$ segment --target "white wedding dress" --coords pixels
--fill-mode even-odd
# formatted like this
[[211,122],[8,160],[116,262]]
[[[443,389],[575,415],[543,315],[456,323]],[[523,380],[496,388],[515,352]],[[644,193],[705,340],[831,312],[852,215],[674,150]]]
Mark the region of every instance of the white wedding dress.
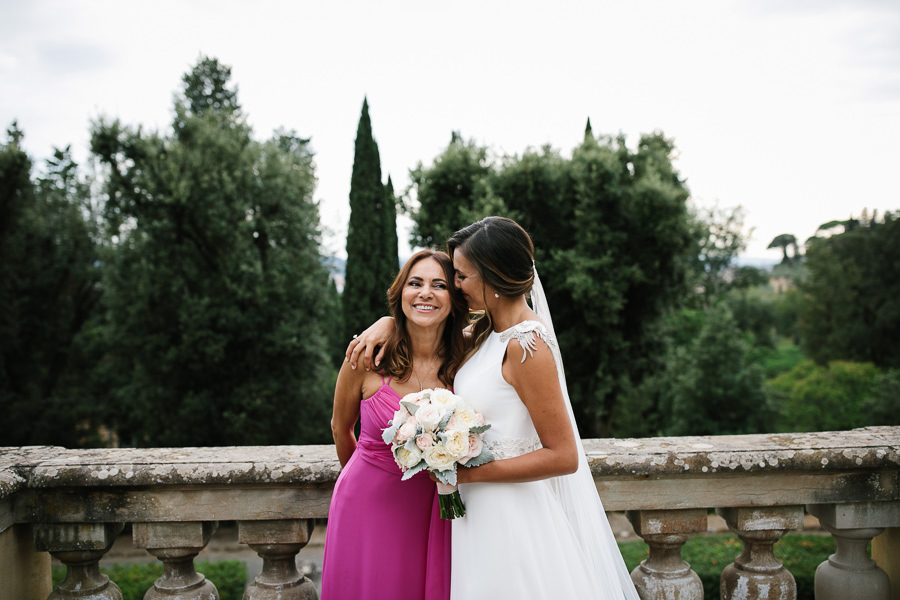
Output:
[[[579,442],[581,464],[578,473],[564,477],[523,483],[473,483],[460,485],[459,489],[467,514],[452,523],[451,600],[496,599],[500,598],[561,600],[568,599],[638,599],[596,492]],[[502,333],[492,332],[476,353],[464,365],[455,378],[454,391],[480,412],[491,426],[483,438],[497,459],[516,457],[540,447],[540,442],[527,409],[512,386],[503,379],[501,370],[508,343],[522,343],[528,359],[528,348],[536,335],[555,346],[555,340],[543,325],[535,321],[525,321]],[[573,507],[572,494],[581,496],[580,508]]]

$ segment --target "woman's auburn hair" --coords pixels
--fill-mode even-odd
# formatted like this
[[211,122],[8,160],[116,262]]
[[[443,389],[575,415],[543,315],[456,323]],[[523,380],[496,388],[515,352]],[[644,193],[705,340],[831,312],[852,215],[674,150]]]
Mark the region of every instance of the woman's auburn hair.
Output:
[[466,342],[463,331],[467,321],[467,305],[461,293],[454,285],[454,268],[449,255],[441,250],[426,249],[414,253],[400,270],[387,291],[387,301],[394,325],[389,338],[385,344],[385,357],[383,363],[383,372],[404,381],[412,375],[411,341],[407,328],[407,319],[402,308],[402,292],[407,283],[414,266],[422,260],[433,259],[441,266],[447,284],[451,305],[450,314],[445,323],[441,338],[440,354],[441,362],[438,372],[438,378],[448,389],[452,389],[454,378],[464,359],[466,352]]
[[498,216],[489,216],[456,232],[447,240],[448,252],[451,258],[458,250],[470,262],[482,280],[482,314],[474,313],[471,323],[471,337],[464,361],[476,351],[492,331],[493,325],[490,312],[487,308],[486,285],[502,296],[518,297],[529,293],[534,283],[534,244],[528,233],[512,219]]

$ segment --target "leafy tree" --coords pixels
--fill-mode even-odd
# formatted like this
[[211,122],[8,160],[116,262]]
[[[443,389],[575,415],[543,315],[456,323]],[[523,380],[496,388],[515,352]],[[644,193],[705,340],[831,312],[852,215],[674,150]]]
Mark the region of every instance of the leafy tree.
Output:
[[763,298],[757,292],[761,289],[757,286],[752,291],[748,288],[736,288],[730,291],[723,299],[724,304],[728,307],[732,314],[739,330],[750,337],[753,346],[774,349],[776,342],[775,335],[776,319],[774,303]]
[[264,142],[254,141],[233,89],[228,87],[230,69],[204,57],[184,78],[184,91],[176,100],[172,135],[150,133],[102,120],[92,127],[92,150],[107,170],[105,211],[115,245],[105,279],[104,368],[112,401],[119,409],[114,423],[124,443],[137,446],[314,443],[328,440],[329,383],[334,373],[328,365],[325,328],[335,323],[328,314],[330,283],[319,252],[318,212],[312,198],[316,178],[308,141],[281,130]]
[[615,437],[652,437],[664,435],[671,424],[671,398],[672,378],[679,376],[683,357],[689,355],[707,320],[707,310],[687,302],[681,307],[671,311],[661,320],[660,336],[666,348],[658,354],[659,363],[656,370],[639,380],[629,381],[618,402],[628,410],[620,410],[611,427],[611,434]]
[[796,288],[791,288],[784,292],[773,305],[773,309],[775,321],[775,326],[777,334],[790,339],[796,344],[799,340],[799,336],[797,330],[797,324],[803,300],[803,294]]
[[893,426],[900,425],[900,369],[890,369],[878,375],[876,383],[877,392],[862,402],[861,411],[867,418],[867,425],[876,425]]
[[456,231],[473,221],[471,213],[465,212],[473,209],[477,200],[487,195],[486,180],[492,170],[487,158],[487,149],[465,141],[455,131],[447,148],[426,168],[420,163],[410,173],[412,185],[416,192],[417,207],[411,210],[413,225],[410,242],[414,246],[443,248],[447,239]]
[[575,217],[575,204],[572,200],[574,193],[572,183],[570,162],[562,158],[559,152],[546,146],[537,151],[529,149],[521,156],[505,157],[498,170],[489,177],[489,189],[480,191],[481,198],[492,195],[494,200],[481,200],[475,204],[485,214],[473,214],[472,222],[492,213],[488,210],[501,210],[503,214],[518,221],[531,235],[535,243],[535,262],[543,267],[539,272],[549,292],[555,286],[553,270],[550,266],[552,251],[572,248],[576,240],[564,238],[566,232],[572,230],[572,222]]
[[693,225],[697,228],[698,250],[693,270],[696,281],[695,287],[701,290],[699,298],[705,306],[709,306],[730,289],[734,287],[747,287],[755,283],[754,272],[735,267],[734,262],[739,253],[745,249],[747,237],[744,233],[744,210],[740,207],[726,209],[716,206],[700,209],[693,216]]
[[660,133],[642,136],[634,153],[626,147],[624,138],[596,140],[587,136],[582,145],[574,150],[571,164],[574,216],[570,229],[561,231],[549,242],[554,260],[549,273],[556,282],[548,299],[563,325],[557,328],[566,362],[568,383],[583,436],[608,436],[624,391],[658,369],[658,358],[662,353],[661,321],[686,291],[688,269],[695,242],[686,207],[688,193],[672,165],[671,156],[675,146]]
[[714,308],[708,312],[707,320],[699,335],[689,349],[681,348],[672,358],[668,368],[667,382],[663,414],[671,414],[671,421],[666,433],[673,435],[710,435],[756,433],[766,431],[770,426],[771,414],[767,407],[762,368],[749,360],[747,343],[743,339],[737,325],[729,311],[723,308]]
[[342,299],[345,339],[362,330],[375,320],[387,313],[386,291],[398,270],[398,249],[396,227],[396,206],[392,183],[382,184],[379,151],[373,136],[367,100],[364,99],[356,137],[350,194],[350,217],[347,239],[347,261],[345,271],[345,283]]
[[778,431],[829,431],[844,430],[875,424],[871,415],[862,408],[872,405],[878,392],[879,369],[870,363],[859,363],[847,361],[833,361],[824,366],[818,365],[811,361],[804,361],[789,372],[781,374],[767,383],[768,391],[778,412]]
[[805,352],[821,365],[836,359],[871,363],[884,368],[900,368],[900,307],[896,299],[900,296],[900,221],[895,214],[887,213],[883,221],[860,219],[860,225],[838,235],[813,240],[807,251],[806,262],[808,277],[799,287],[804,294],[797,326]]
[[[768,249],[781,248],[783,255],[782,263],[789,263],[795,260],[799,257],[799,250],[795,236],[791,234],[780,234],[774,238],[767,247]],[[793,248],[793,257],[789,256],[788,252],[788,248]]]
[[0,228],[0,300],[4,308],[0,322],[0,411],[4,416],[3,443],[16,445],[37,444],[58,444],[77,446],[93,443],[91,436],[101,415],[87,384],[90,375],[75,368],[86,353],[82,335],[100,296],[98,254],[90,212],[88,188],[68,150],[56,150],[47,163],[45,173],[33,181],[31,177],[31,161],[19,145],[22,135],[14,123],[9,132],[9,141],[0,148],[0,212],[3,216]]
[[568,383],[582,435],[608,435],[622,392],[656,368],[655,354],[661,346],[660,321],[687,288],[687,271],[695,242],[686,209],[687,191],[671,164],[672,144],[659,133],[642,137],[635,152],[628,149],[623,138],[595,138],[588,129],[583,144],[574,150],[572,159],[564,159],[550,147],[525,152],[522,156],[505,157],[500,165],[488,164],[486,150],[463,142],[457,135],[429,169],[420,167],[412,173],[420,208],[412,213],[415,224],[413,244],[441,242],[453,231],[492,210],[519,220],[532,235],[537,246],[536,259],[554,317],[566,365]]
[[[215,58],[201,56],[195,68],[183,76],[184,88],[183,98],[179,100],[180,114],[199,116],[207,114],[232,115],[238,114],[240,107],[237,98],[237,87],[229,87],[231,76],[231,68],[222,64]],[[184,124],[181,120],[176,120],[176,129],[180,129]]]

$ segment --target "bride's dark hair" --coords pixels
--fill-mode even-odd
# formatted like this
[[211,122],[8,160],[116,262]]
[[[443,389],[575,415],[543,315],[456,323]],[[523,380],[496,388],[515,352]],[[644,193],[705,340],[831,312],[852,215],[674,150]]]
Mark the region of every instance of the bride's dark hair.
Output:
[[[534,283],[534,245],[529,235],[518,223],[506,217],[489,216],[458,231],[450,237],[447,244],[451,259],[456,251],[461,251],[482,278],[482,306],[487,306],[485,286],[504,296],[515,297],[529,293]],[[492,329],[492,321],[489,311],[485,308],[483,315],[475,317],[472,332],[474,347],[467,353],[468,357],[478,348]]]

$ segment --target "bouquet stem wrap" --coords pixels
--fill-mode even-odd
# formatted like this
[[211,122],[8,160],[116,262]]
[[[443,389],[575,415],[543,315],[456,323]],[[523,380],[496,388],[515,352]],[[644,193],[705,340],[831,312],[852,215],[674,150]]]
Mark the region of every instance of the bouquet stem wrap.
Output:
[[449,520],[464,516],[466,511],[457,487],[456,485],[449,485],[438,481],[437,484],[440,513],[441,518]]

